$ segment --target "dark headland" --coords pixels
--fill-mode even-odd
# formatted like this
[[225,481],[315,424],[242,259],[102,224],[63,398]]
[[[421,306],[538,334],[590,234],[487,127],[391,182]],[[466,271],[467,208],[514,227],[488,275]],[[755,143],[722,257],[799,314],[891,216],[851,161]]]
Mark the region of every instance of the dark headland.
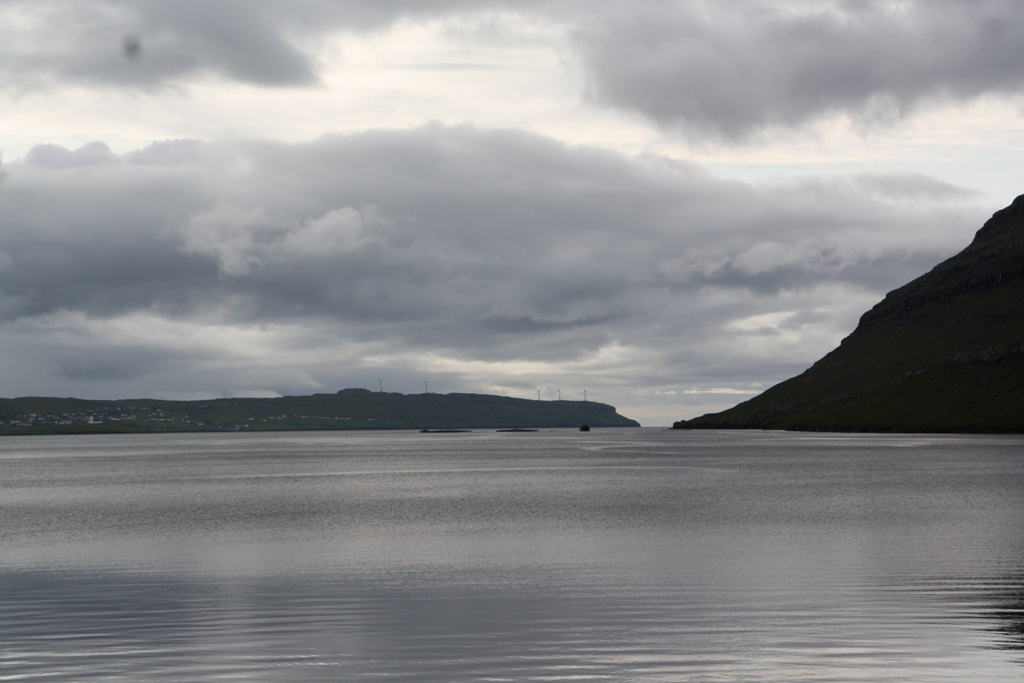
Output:
[[618,414],[613,406],[591,401],[541,401],[480,394],[405,394],[354,389],[345,389],[334,394],[272,398],[229,398],[194,401],[169,401],[142,399],[112,401],[35,397],[0,399],[0,434],[62,434],[223,431],[410,429],[444,430],[577,427],[586,424],[596,427],[638,427],[639,423]]
[[679,429],[782,429],[811,431],[1024,433],[1024,194],[988,220],[965,250],[892,293],[862,316],[856,329],[835,349],[804,372],[729,410],[674,423]]

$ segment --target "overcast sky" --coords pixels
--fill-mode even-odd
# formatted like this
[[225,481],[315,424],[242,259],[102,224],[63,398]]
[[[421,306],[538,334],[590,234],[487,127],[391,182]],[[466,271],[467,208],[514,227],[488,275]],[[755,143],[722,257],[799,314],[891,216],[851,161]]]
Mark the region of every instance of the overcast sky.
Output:
[[1014,0],[645,2],[634,0],[149,0],[0,0],[0,350],[0,396],[53,395],[91,398],[273,396],[363,387],[388,391],[485,392],[529,398],[602,400],[648,426],[726,408],[799,372],[837,345],[882,296],[965,247],[987,217],[1024,191],[1024,3]]

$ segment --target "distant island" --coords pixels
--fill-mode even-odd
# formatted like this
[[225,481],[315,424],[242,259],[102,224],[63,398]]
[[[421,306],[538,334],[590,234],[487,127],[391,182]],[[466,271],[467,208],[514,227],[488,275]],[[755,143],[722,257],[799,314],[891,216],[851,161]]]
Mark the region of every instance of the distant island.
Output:
[[613,406],[591,401],[540,401],[492,395],[458,393],[444,394],[427,393],[406,395],[398,393],[372,392],[365,389],[345,389],[333,394],[271,398],[228,398],[192,401],[136,399],[114,401],[42,397],[0,399],[0,435],[23,434],[50,434],[326,430],[409,429],[433,431],[479,429],[529,429],[573,427],[639,427],[639,423],[618,414]]
[[987,221],[966,249],[908,284],[892,292],[863,316],[855,330],[835,349],[802,373],[729,410],[674,423],[676,429],[779,429],[812,431],[1002,433],[1024,433],[1024,194]]

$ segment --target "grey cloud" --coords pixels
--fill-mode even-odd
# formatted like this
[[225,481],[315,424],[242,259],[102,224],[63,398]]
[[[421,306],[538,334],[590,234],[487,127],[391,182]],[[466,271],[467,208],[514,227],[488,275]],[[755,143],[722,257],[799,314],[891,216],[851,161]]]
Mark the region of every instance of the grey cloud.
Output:
[[[262,3],[245,3],[157,2],[138,3],[110,0],[82,3],[45,0],[31,3],[9,3],[36,19],[0,49],[5,67],[0,73],[6,81],[27,89],[62,82],[138,87],[153,87],[191,75],[214,72],[232,79],[269,86],[309,84],[315,80],[315,71],[307,55],[292,44],[275,25]],[[129,36],[138,46],[137,56],[128,60],[123,47]]]
[[130,152],[125,156],[128,163],[144,165],[170,166],[196,164],[203,162],[207,146],[202,141],[193,139],[177,139],[156,141],[141,149]]
[[57,374],[63,378],[93,382],[104,382],[133,379],[157,372],[175,359],[166,349],[157,349],[114,345],[100,349],[92,348],[81,350],[60,360],[58,365]]
[[[172,290],[186,285],[173,274],[185,271],[205,282],[196,294],[251,296],[253,310],[389,320],[424,319],[453,311],[477,321],[515,320],[556,327],[629,311],[628,293],[638,286],[684,291],[714,286],[775,290],[838,277],[858,282],[858,268],[886,257],[858,238],[870,232],[884,232],[894,211],[841,183],[805,183],[765,190],[712,179],[691,166],[631,161],[591,149],[574,149],[528,134],[428,127],[417,131],[330,137],[305,145],[248,144],[222,147],[225,154],[243,156],[254,170],[246,176],[161,174],[157,168],[139,176],[122,167],[100,181],[61,174],[33,179],[62,189],[64,211],[50,208],[47,229],[34,235],[46,244],[35,256],[66,276],[90,274],[101,292],[107,283],[131,291],[165,273]],[[6,273],[8,294],[49,291],[41,282],[19,288],[16,277],[47,270],[19,268],[18,250],[37,246],[23,235],[4,242],[16,265]],[[930,220],[911,210],[895,214],[913,221]],[[53,307],[69,292],[53,288]],[[35,185],[33,201],[44,201],[45,189]],[[88,297],[92,289],[84,282],[75,290]],[[768,288],[764,274],[772,274],[779,282]],[[10,193],[31,189],[14,182]],[[112,194],[100,202],[96,189]]]
[[[572,50],[587,79],[587,94],[592,101],[641,114],[668,129],[738,141],[771,127],[798,128],[831,115],[850,115],[860,127],[890,123],[932,102],[965,102],[984,95],[1019,95],[1024,89],[1024,6],[1014,0],[943,0],[788,2],[765,0],[725,3],[702,0],[639,3],[616,0],[583,3],[576,0],[440,0],[428,3],[411,0],[321,0],[222,2],[191,0],[153,0],[143,3],[124,0],[8,0],[0,18],[7,39],[0,48],[0,83],[25,90],[67,83],[148,89],[164,87],[208,74],[263,86],[303,87],[318,83],[317,48],[328,34],[378,30],[404,19],[477,16],[490,12],[515,12],[566,26]],[[399,68],[464,69],[471,65],[432,63]],[[126,57],[125,40],[139,48]]]
[[173,34],[179,50],[193,58],[198,67],[222,73],[232,79],[264,85],[304,85],[315,81],[315,70],[308,57],[288,40],[274,24],[274,18],[258,4],[251,7],[237,3],[212,3],[199,0],[176,0],[170,3],[165,2],[147,3],[141,6],[140,16],[146,31],[160,36],[164,31]]
[[215,276],[217,270],[180,254],[163,230],[188,218],[195,202],[207,197],[206,178],[201,172],[188,177],[167,178],[165,174],[126,165],[93,167],[86,175],[73,168],[44,168],[12,163],[11,183],[4,188],[0,238],[11,262],[0,275],[4,309],[9,314],[36,316],[59,310],[87,311],[91,315],[112,315],[131,310],[143,310],[157,302],[168,312],[179,306],[194,308],[192,285],[181,286],[204,275]]
[[[434,126],[411,130],[330,136],[306,143],[164,141],[125,156],[137,162],[80,170],[14,163],[0,193],[0,251],[7,255],[0,273],[0,330],[59,324],[76,327],[141,319],[242,330],[278,325],[296,329],[282,353],[299,358],[340,343],[357,350],[335,353],[319,371],[333,376],[341,368],[372,379],[376,371],[361,360],[365,353],[388,356],[435,354],[471,361],[581,363],[598,352],[612,354],[600,371],[604,381],[626,385],[655,367],[664,374],[692,378],[771,378],[828,350],[875,299],[965,245],[985,212],[923,193],[917,203],[880,198],[871,179],[809,179],[768,187],[715,179],[695,166],[653,158],[631,158],[523,133]],[[188,367],[193,355],[216,353],[190,337],[188,341],[93,340],[90,344],[165,349],[170,364],[147,381],[186,390],[170,369],[214,376]],[[73,378],[116,376],[103,356],[61,364],[57,372]],[[287,393],[312,384],[303,370],[266,374],[267,381],[249,388]],[[252,367],[284,361],[255,355]],[[451,373],[434,377],[460,390]],[[909,184],[930,189],[926,178]]]
[[115,165],[121,163],[121,159],[111,151],[108,145],[101,141],[92,141],[74,150],[70,150],[62,146],[50,143],[37,145],[31,148],[24,158],[24,162],[29,165],[53,168],[69,168],[73,167]]
[[740,3],[695,2],[642,4],[608,1],[596,18],[578,32],[577,39],[590,80],[590,96],[597,101],[644,114],[661,125],[695,134],[709,133],[739,141],[768,126],[796,127],[833,114],[850,114],[863,125],[892,121],[931,101],[965,101],[987,93],[1019,95],[1024,87],[1024,5],[1014,0],[908,0],[898,3],[839,0],[828,2],[770,2],[757,0]]
[[[0,81],[27,90],[66,82],[132,88],[156,88],[205,74],[214,74],[229,79],[268,87],[301,87],[317,83],[317,62],[311,51],[319,38],[329,32],[374,30],[405,17],[427,17],[460,10],[474,12],[504,5],[498,1],[448,0],[426,3],[409,0],[296,0],[286,3],[270,0],[206,2],[199,0],[152,0],[140,3],[127,0],[92,0],[86,3],[68,0],[7,0],[7,27],[3,26],[4,14],[0,12],[0,24],[8,38],[0,48]],[[31,23],[20,20],[29,15]]]
[[880,197],[896,201],[918,201],[922,200],[939,201],[953,201],[970,199],[978,195],[977,191],[956,186],[921,174],[905,173],[903,174],[864,174],[854,177],[853,181],[861,190],[875,194]]

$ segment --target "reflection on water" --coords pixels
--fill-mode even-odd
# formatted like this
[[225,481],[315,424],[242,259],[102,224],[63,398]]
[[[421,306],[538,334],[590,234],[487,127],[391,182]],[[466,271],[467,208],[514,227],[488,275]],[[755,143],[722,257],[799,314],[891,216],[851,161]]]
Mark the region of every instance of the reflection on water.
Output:
[[1024,549],[1024,439],[996,437],[896,437],[611,430],[422,436],[408,433],[149,436],[2,440],[0,452],[0,680],[107,681],[304,681],[378,679],[409,681],[549,680],[612,681],[746,680],[753,681],[1017,681],[1024,673],[1022,621]]
[[1024,575],[1018,574],[1002,580],[996,580],[984,590],[979,591],[978,598],[981,605],[981,613],[993,621],[992,631],[998,636],[993,639],[995,647],[1009,650],[1024,651]]

